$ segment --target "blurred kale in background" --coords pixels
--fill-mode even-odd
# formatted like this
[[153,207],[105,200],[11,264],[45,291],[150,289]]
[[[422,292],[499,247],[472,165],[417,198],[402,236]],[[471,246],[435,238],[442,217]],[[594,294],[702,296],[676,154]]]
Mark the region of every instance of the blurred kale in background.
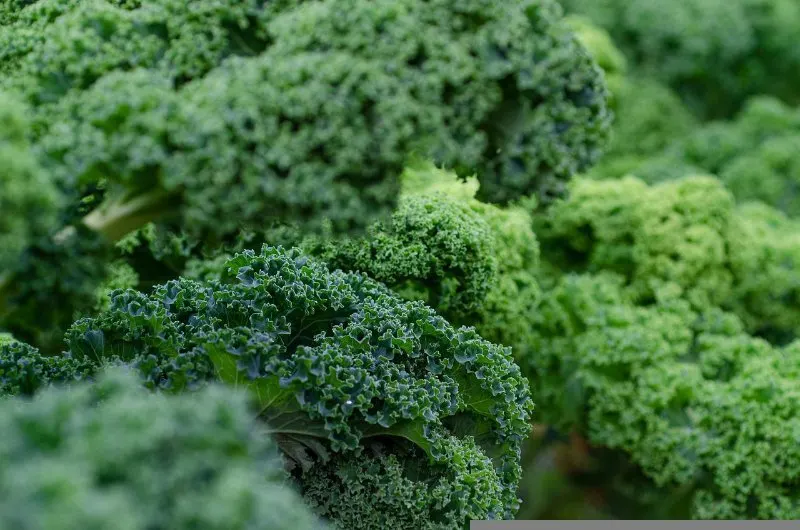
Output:
[[[0,450],[21,460],[0,473],[0,523],[50,530],[60,514],[82,529],[116,515],[124,528],[263,528],[267,521],[311,527],[324,523],[336,528],[459,530],[473,518],[800,519],[800,108],[800,4],[792,0],[572,0],[452,1],[439,0],[0,0],[0,390],[8,436]],[[83,477],[72,495],[62,487],[71,475]],[[130,468],[115,475],[108,462]]]

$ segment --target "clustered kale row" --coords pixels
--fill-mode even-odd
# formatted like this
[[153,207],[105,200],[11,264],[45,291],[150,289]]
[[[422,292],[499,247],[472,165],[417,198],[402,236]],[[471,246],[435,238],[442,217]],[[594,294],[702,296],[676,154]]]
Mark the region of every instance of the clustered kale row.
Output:
[[[36,106],[36,136],[45,157],[63,177],[83,183],[104,177],[130,194],[178,193],[186,203],[186,228],[216,214],[231,214],[242,223],[262,215],[313,220],[323,215],[343,224],[363,223],[394,200],[392,191],[405,158],[413,149],[449,165],[479,170],[487,197],[502,200],[531,191],[558,192],[558,182],[589,166],[598,157],[608,122],[605,87],[594,63],[565,26],[557,23],[560,10],[549,0],[496,3],[473,0],[454,9],[449,2],[339,0],[330,2],[230,2],[218,7],[207,2],[164,0],[144,3],[40,1],[24,11],[3,33],[6,42],[15,42],[2,61],[10,70],[2,84]],[[160,206],[149,196],[148,207]],[[560,70],[549,65],[564,61]]]
[[[29,528],[338,528],[455,530],[475,519],[507,519],[541,510],[535,484],[550,488],[547,473],[575,465],[558,483],[586,490],[611,518],[799,519],[800,335],[800,119],[795,105],[800,58],[793,45],[800,14],[793,0],[688,1],[681,3],[564,0],[568,18],[554,0],[151,0],[9,0],[0,2],[0,433],[0,527]],[[562,435],[575,442],[583,462],[549,451]]]
[[[792,518],[797,464],[787,450],[793,434],[769,434],[797,415],[791,405],[795,393],[779,390],[792,384],[793,373],[772,374],[780,362],[793,362],[797,347],[800,295],[796,265],[800,260],[797,223],[764,205],[738,204],[719,181],[707,176],[688,177],[651,186],[633,177],[604,181],[577,179],[571,185],[570,196],[546,210],[502,209],[472,201],[473,186],[456,183],[454,176],[425,167],[408,171],[400,208],[389,223],[376,225],[359,238],[321,242],[315,237],[304,240],[304,247],[342,268],[381,276],[401,295],[441,303],[436,290],[451,284],[457,293],[469,294],[471,285],[459,271],[443,264],[470,263],[452,249],[468,248],[476,229],[448,231],[456,218],[463,227],[479,227],[496,268],[483,276],[485,292],[471,318],[484,336],[502,335],[501,343],[514,345],[513,352],[536,389],[538,418],[564,432],[580,431],[595,448],[616,451],[606,472],[613,480],[607,487],[638,508],[637,517],[661,513],[669,517],[722,518]],[[752,371],[763,371],[758,378],[774,390],[751,394]],[[496,295],[517,318],[503,319],[490,300]],[[431,268],[410,269],[404,249]],[[630,476],[620,476],[625,467],[639,470]],[[474,251],[472,259],[482,264],[484,254]],[[530,284],[519,281],[523,270]],[[290,230],[274,236],[285,239]],[[440,208],[425,208],[436,201]]]
[[[561,10],[553,0],[519,0],[501,3],[477,0],[454,4],[442,0],[208,1],[41,0],[34,2],[4,2],[0,30],[0,90],[29,107],[30,125],[16,135],[14,150],[0,156],[14,160],[13,171],[1,170],[0,206],[11,200],[43,205],[61,215],[53,227],[47,213],[21,228],[13,227],[13,244],[3,248],[3,326],[52,353],[58,342],[24,330],[25,315],[15,314],[18,301],[4,292],[29,274],[15,259],[40,232],[61,239],[79,224],[113,243],[155,220],[193,244],[215,247],[237,237],[239,231],[271,221],[289,221],[312,233],[328,226],[341,233],[361,230],[389,214],[396,204],[403,168],[414,155],[480,178],[480,198],[501,203],[533,192],[546,201],[563,194],[565,181],[597,160],[607,139],[610,120],[603,74],[561,18]],[[77,279],[64,288],[60,314],[41,319],[43,326],[62,332],[65,322],[87,312],[98,281],[110,274],[104,266],[95,266],[84,282]],[[94,257],[105,265],[110,258],[99,249],[80,251],[77,275],[86,270],[86,260]],[[31,258],[56,271],[65,263],[33,254]],[[40,170],[48,175],[46,186],[26,186]],[[153,280],[147,265],[138,264],[144,285]]]
[[190,395],[173,396],[149,394],[134,376],[117,368],[92,384],[76,383],[69,389],[45,389],[30,400],[0,397],[0,424],[3,434],[0,444],[0,526],[7,528],[65,529],[116,528],[127,530],[221,530],[290,529],[311,530],[324,528],[284,478],[281,461],[275,444],[255,422],[245,394],[217,385]]
[[[106,365],[123,364],[132,368],[154,394],[196,394],[219,381],[247,389],[309,506],[341,528],[458,528],[471,519],[512,517],[518,506],[520,445],[530,430],[532,406],[528,385],[507,348],[486,340],[478,333],[514,344],[521,328],[502,297],[537,285],[531,270],[538,248],[524,211],[480,204],[475,198],[503,205],[530,195],[547,204],[564,194],[568,180],[598,160],[609,133],[608,94],[602,72],[566,23],[555,1],[333,0],[190,0],[15,0],[0,3],[0,327],[4,332],[0,346],[0,391],[25,399],[52,385],[78,386],[101,377]],[[163,490],[118,489],[119,501],[147,505],[134,521],[121,503],[119,524],[134,528],[248,526],[250,514],[258,517],[258,487],[245,498],[226,493],[216,512],[199,492],[195,501],[210,510],[188,519],[161,504],[178,485],[166,480]],[[401,176],[413,159],[447,168],[463,179],[477,175],[478,187],[462,200],[404,193]],[[273,244],[253,253],[274,225],[318,238],[352,238],[339,271]],[[385,258],[397,251],[399,260],[367,275],[345,265],[358,254],[359,238],[386,232]],[[31,525],[51,526],[56,513],[67,514],[77,527],[94,524],[56,503]],[[202,457],[189,451],[178,475],[190,472],[202,462]],[[83,403],[76,419],[102,413],[93,403]],[[89,497],[107,484],[105,474],[86,487]],[[225,512],[238,503],[243,507],[227,521]],[[405,246],[428,239],[416,254]],[[12,504],[2,505],[9,517],[19,517]],[[502,251],[502,238],[520,246]],[[404,226],[418,230],[401,241]]]

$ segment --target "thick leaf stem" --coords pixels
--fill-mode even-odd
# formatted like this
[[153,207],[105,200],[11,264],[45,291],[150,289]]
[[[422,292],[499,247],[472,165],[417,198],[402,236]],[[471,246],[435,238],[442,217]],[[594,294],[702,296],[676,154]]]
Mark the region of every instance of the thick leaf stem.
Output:
[[[114,243],[131,232],[166,216],[172,211],[176,211],[175,203],[181,199],[174,194],[160,190],[125,199],[119,199],[102,204],[83,218],[82,223],[91,230],[103,236],[110,243]],[[15,281],[20,281],[15,273],[8,271],[0,272],[0,316],[7,314],[7,299]],[[53,236],[53,241],[57,244],[64,244],[76,230],[74,226],[67,226]]]
[[115,242],[131,232],[151,222],[159,219],[167,215],[178,198],[173,194],[159,190],[146,194],[140,195],[132,199],[112,202],[108,204],[104,204],[91,212],[83,219],[83,223],[94,232],[101,234],[110,242]]

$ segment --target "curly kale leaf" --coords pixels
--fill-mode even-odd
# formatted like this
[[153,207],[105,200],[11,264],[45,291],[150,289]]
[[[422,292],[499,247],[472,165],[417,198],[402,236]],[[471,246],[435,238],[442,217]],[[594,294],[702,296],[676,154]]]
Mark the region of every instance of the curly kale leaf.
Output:
[[680,517],[720,519],[794,519],[798,516],[796,497],[799,458],[794,427],[799,417],[796,383],[800,359],[797,344],[781,349],[746,334],[741,320],[716,308],[694,312],[686,302],[673,301],[647,306],[636,305],[624,291],[624,279],[617,275],[565,275],[553,290],[545,295],[536,329],[539,356],[532,356],[528,366],[546,421],[584,433],[591,444],[623,452],[659,489],[689,492],[688,512]]
[[71,383],[91,377],[96,372],[96,367],[93,363],[66,356],[43,356],[38,350],[27,344],[18,341],[8,334],[0,334],[0,396],[13,395],[31,396],[41,388],[53,384]]
[[[517,507],[515,488],[519,478],[519,445],[528,434],[532,407],[528,385],[507,350],[483,339],[471,328],[457,329],[420,302],[404,301],[365,275],[333,271],[295,251],[265,246],[260,253],[245,251],[228,261],[220,278],[205,282],[183,279],[158,286],[150,296],[131,291],[112,293],[110,309],[98,317],[77,322],[66,337],[74,358],[102,359],[117,356],[137,366],[154,387],[177,389],[215,379],[249,389],[274,433],[321,438],[338,455],[361,450],[368,439],[382,436],[418,447],[436,473],[462,475],[457,463],[467,458],[493,481],[496,495],[481,502],[473,489],[446,509],[461,518],[471,515],[509,517]],[[465,419],[477,428],[474,433],[461,427]],[[477,433],[483,433],[474,443],[467,440]]]
[[[608,96],[600,70],[563,20],[559,6],[548,0],[526,0],[500,3],[475,0],[460,3],[456,10],[447,1],[420,2],[416,0],[366,2],[359,0],[314,3],[282,14],[271,28],[275,41],[274,49],[285,53],[311,49],[356,51],[391,67],[416,96],[436,110],[434,118],[447,126],[431,132],[428,149],[417,154],[429,154],[436,163],[456,168],[463,177],[476,171],[480,182],[479,199],[505,203],[514,198],[535,193],[545,202],[564,193],[564,182],[596,161],[607,140],[610,117],[607,108]],[[359,28],[358,32],[342,31],[353,26]]]
[[579,180],[574,183],[571,197],[536,217],[536,229],[548,261],[562,270],[595,273],[609,271],[622,275],[636,303],[679,298],[687,300],[697,309],[720,307],[733,311],[748,325],[748,331],[783,344],[799,336],[797,304],[799,289],[797,267],[800,250],[797,223],[779,212],[763,205],[736,205],[732,195],[719,180],[705,176],[692,176],[651,186],[633,177],[606,181]]
[[331,268],[363,272],[388,286],[405,298],[421,300],[452,320],[464,321],[478,312],[497,275],[498,263],[492,252],[494,240],[489,227],[480,216],[475,214],[467,203],[451,200],[444,195],[403,197],[389,221],[376,223],[360,238],[324,240],[315,239],[305,242],[304,248],[311,254],[326,262]]

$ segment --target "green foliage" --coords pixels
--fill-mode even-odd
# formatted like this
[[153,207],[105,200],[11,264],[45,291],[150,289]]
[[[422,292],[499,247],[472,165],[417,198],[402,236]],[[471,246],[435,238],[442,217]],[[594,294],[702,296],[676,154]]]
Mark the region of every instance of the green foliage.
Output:
[[321,241],[317,250],[312,247],[311,253],[318,256],[332,268],[365,272],[371,277],[390,286],[393,290],[407,298],[422,300],[449,318],[462,321],[476,313],[486,296],[497,273],[497,261],[493,253],[492,234],[488,225],[478,216],[473,213],[468,204],[439,195],[429,196],[412,196],[402,199],[389,220],[372,226],[363,237],[358,239]]
[[[565,275],[544,298],[536,325],[539,334],[538,355],[530,357],[530,369],[545,419],[564,428],[579,428],[594,445],[623,451],[659,488],[690,491],[690,509],[670,516],[721,519],[794,519],[798,516],[795,487],[800,462],[792,426],[798,416],[796,378],[800,350],[795,345],[780,349],[746,335],[739,319],[717,309],[695,312],[684,301],[672,301],[645,306],[635,304],[624,288],[625,278],[608,273],[592,275]],[[656,503],[668,498],[663,493]]]
[[429,165],[409,168],[404,175],[405,191],[410,196],[443,196],[467,205],[476,219],[480,219],[489,229],[487,243],[491,244],[490,255],[496,260],[497,268],[495,278],[487,278],[490,288],[481,302],[479,310],[471,319],[479,333],[490,341],[510,346],[516,357],[529,355],[530,327],[528,323],[538,303],[540,290],[539,281],[540,249],[538,240],[532,229],[531,212],[537,208],[537,200],[532,197],[522,199],[516,203],[502,208],[476,200],[477,181],[471,179],[459,183],[452,174]]
[[677,154],[692,163],[697,164],[716,174],[722,173],[725,167],[744,152],[758,146],[771,139],[783,136],[796,134],[800,128],[800,112],[772,97],[760,96],[749,99],[733,120],[712,122],[696,130],[689,137],[677,139],[675,150]]
[[[374,437],[387,438],[399,446],[416,446],[419,460],[427,464],[425,480],[441,480],[442,485],[430,491],[418,508],[433,525],[441,517],[450,524],[471,519],[511,517],[516,508],[516,488],[519,477],[519,446],[528,433],[532,407],[528,386],[507,350],[483,339],[471,328],[455,328],[422,303],[403,301],[386,288],[361,274],[334,272],[298,253],[265,246],[259,255],[249,250],[226,261],[219,279],[202,282],[182,278],[157,287],[150,296],[133,291],[114,291],[109,309],[98,317],[79,320],[66,335],[72,357],[97,362],[118,358],[137,367],[149,386],[175,391],[216,379],[251,390],[274,433],[297,438],[311,450],[288,451],[299,464],[301,479],[309,458],[327,460],[328,450],[318,449],[322,443],[331,449],[333,466],[350,453],[362,451]],[[335,517],[339,509],[318,500],[324,516]],[[357,486],[342,477],[344,489]],[[338,523],[346,528],[347,517]]]
[[698,126],[697,122],[673,92],[668,88],[655,81],[634,77],[617,77],[609,80],[609,87],[613,95],[612,106],[615,116],[611,142],[605,156],[598,165],[592,168],[591,173],[602,174],[604,165],[609,159],[614,160],[626,157],[643,157],[659,153],[679,138],[692,134]]
[[639,304],[682,298],[699,310],[712,307],[721,307],[735,311],[748,326],[748,330],[774,339],[800,337],[798,314],[799,289],[797,266],[800,249],[797,225],[778,212],[764,207],[736,207],[732,196],[718,180],[705,176],[694,176],[650,186],[633,177],[607,181],[575,180],[569,200],[561,202],[536,220],[537,230],[549,262],[565,271],[590,272],[612,271],[623,276],[633,299]]
[[533,231],[529,205],[519,205],[502,209],[473,201],[472,206],[490,226],[495,238],[494,253],[498,262],[498,276],[482,305],[482,309],[475,325],[481,335],[491,341],[510,346],[515,357],[520,358],[535,354],[530,348],[530,320],[537,309],[540,297],[540,254],[539,241]]
[[[794,0],[692,0],[680,3],[565,0],[568,18],[554,0],[275,0],[10,0],[0,3],[0,389],[0,458],[0,528],[316,528],[324,518],[335,528],[459,530],[471,519],[513,518],[523,496],[550,489],[521,514],[566,514],[572,509],[568,490],[590,492],[612,518],[797,519],[800,457],[797,447],[800,360],[800,119],[797,109],[799,8]],[[111,364],[126,366],[135,376],[104,375]],[[538,437],[522,455],[534,418]],[[542,506],[560,496],[559,510]]]
[[[403,176],[403,192],[397,209],[389,221],[376,223],[361,236],[346,238],[304,236],[296,227],[281,226],[266,231],[263,237],[270,242],[286,245],[299,245],[303,251],[324,261],[332,268],[364,273],[384,283],[403,298],[423,301],[453,322],[471,323],[488,340],[510,346],[515,355],[527,355],[529,326],[525,323],[538,302],[539,243],[532,229],[531,202],[501,208],[475,199],[479,183],[473,177],[461,182],[454,173],[424,163],[417,163],[407,168]],[[225,255],[200,262],[192,262],[190,275],[213,277]]]
[[584,16],[570,15],[566,19],[575,30],[576,34],[604,71],[611,96],[609,105],[614,115],[611,140],[602,158],[587,172],[594,177],[623,176],[635,169],[638,176],[649,181],[659,180],[659,173],[682,176],[700,170],[689,164],[681,164],[670,158],[668,162],[651,161],[651,157],[657,156],[679,139],[689,136],[699,127],[699,123],[676,94],[669,87],[654,79],[636,75],[628,70],[625,57],[616,47],[609,34]]
[[[164,0],[142,3],[51,1],[38,3],[4,33],[17,43],[0,62],[14,66],[4,84],[19,89],[38,107],[41,129],[56,137],[57,165],[80,163],[79,178],[107,177],[123,181],[126,190],[137,192],[162,187],[170,193],[183,184],[179,175],[198,170],[191,162],[198,156],[215,166],[208,171],[239,171],[218,181],[199,178],[196,187],[234,210],[243,205],[249,211],[261,200],[277,207],[270,215],[279,219],[286,209],[301,210],[307,217],[330,216],[339,224],[358,224],[392,203],[392,187],[405,155],[417,150],[451,166],[480,169],[486,196],[501,201],[534,191],[544,194],[560,192],[560,182],[595,161],[608,129],[605,86],[593,62],[559,19],[560,11],[551,0],[529,0],[499,4],[475,0],[455,10],[446,2],[312,2],[261,3],[251,0],[218,6],[212,2]],[[200,104],[195,108],[179,88],[201,78]],[[258,171],[275,191],[262,197],[264,186],[249,185],[248,171]],[[243,156],[249,141],[264,147],[256,160]],[[567,62],[558,69],[537,67],[540,52],[551,62]],[[333,86],[342,89],[338,105],[324,105]],[[223,198],[239,178],[246,183],[239,196]],[[273,135],[294,132],[299,127],[308,131],[274,142]],[[142,182],[136,171],[155,174],[156,182]],[[87,128],[73,146],[74,131]],[[121,152],[100,156],[111,145]],[[503,118],[511,110],[523,121]],[[531,180],[530,166],[538,168],[536,182]],[[204,134],[224,136],[209,143]],[[237,57],[218,70],[224,58]],[[377,66],[391,63],[390,72]],[[224,112],[235,103],[237,112]],[[116,122],[102,126],[113,115]]]
[[98,292],[108,277],[111,254],[111,249],[102,236],[84,227],[70,227],[53,240],[45,238],[30,246],[16,261],[13,270],[19,274],[6,276],[7,281],[0,291],[0,309],[3,315],[1,324],[19,339],[31,343],[49,354],[59,352],[63,345],[63,333],[75,319],[94,309],[98,300]]
[[586,48],[608,77],[613,77],[619,75],[624,75],[627,70],[627,60],[621,51],[617,48],[608,32],[596,25],[587,17],[573,14],[565,17],[565,22],[570,25],[579,40]]
[[[272,26],[276,41],[274,49],[288,53],[306,49],[359,50],[372,60],[397,65],[396,76],[423,101],[436,108],[434,119],[446,125],[446,136],[434,131],[423,155],[430,153],[435,162],[458,169],[462,176],[476,171],[481,185],[478,197],[493,202],[504,202],[533,193],[546,200],[562,194],[565,180],[594,163],[606,138],[610,117],[606,110],[607,93],[598,68],[568,28],[558,20],[562,11],[553,1],[527,0],[500,3],[483,0],[462,1],[456,10],[449,1],[387,0],[366,2],[362,0],[310,3],[303,9],[287,13]],[[354,25],[360,32],[341,31]]]
[[[89,89],[61,102],[67,118],[54,124],[40,142],[49,160],[59,171],[89,183],[102,174],[122,190],[142,194],[146,203],[179,192],[182,208],[171,208],[181,215],[185,231],[200,236],[219,237],[265,218],[307,220],[310,225],[329,218],[340,230],[389,206],[397,182],[390,177],[401,172],[404,152],[409,149],[424,110],[393,79],[370,64],[345,55],[301,54],[292,57],[275,55],[231,61],[197,82],[176,93],[166,78],[142,71],[109,74]],[[327,104],[334,87],[342,99],[337,106]],[[398,131],[397,136],[377,132],[378,125]],[[64,134],[66,130],[80,131],[77,137]],[[340,131],[338,140],[330,131]],[[375,109],[366,115],[364,108]]]
[[623,518],[796,519],[797,454],[791,426],[800,412],[796,408],[800,294],[796,264],[800,262],[800,230],[795,222],[776,210],[757,203],[738,205],[720,181],[708,176],[691,176],[650,186],[634,177],[603,181],[579,179],[572,182],[570,197],[534,217],[548,276],[531,322],[531,355],[519,359],[537,391],[539,418],[563,432],[579,432],[597,452],[609,501]]
[[101,311],[109,308],[110,302],[110,293],[117,290],[126,289],[134,289],[138,286],[139,280],[139,276],[132,266],[123,260],[119,260],[110,263],[106,281],[98,287],[96,294],[96,310]]
[[750,204],[738,208],[729,242],[732,269],[735,275],[734,293],[731,302],[731,308],[745,323],[748,329],[779,344],[800,338],[800,275],[797,270],[800,265],[800,225],[796,220],[787,218],[784,214],[764,205]]
[[753,98],[733,121],[713,123],[694,132],[685,139],[677,142],[667,153],[671,157],[678,158],[717,174],[740,201],[761,201],[794,216],[800,215],[800,200],[795,189],[800,181],[798,143],[800,136],[800,111],[771,98]]
[[53,182],[38,163],[26,138],[28,127],[26,111],[16,99],[7,94],[0,92],[0,164],[0,258],[0,276],[13,267],[24,250],[38,238],[49,234],[56,226],[58,209],[61,197]]
[[[796,37],[800,11],[794,0],[691,1],[680,3],[565,0],[569,18],[553,0],[365,0],[269,1],[12,0],[0,5],[0,360],[1,417],[0,456],[13,463],[0,471],[0,527],[53,528],[66,517],[67,527],[200,528],[317,527],[304,505],[337,528],[457,530],[471,519],[511,518],[538,488],[552,489],[521,514],[564,514],[571,510],[542,506],[569,488],[603,499],[606,516],[618,518],[798,519],[797,384],[800,360],[800,157]],[[120,363],[136,374],[148,392],[103,372]],[[521,448],[536,418],[538,434],[524,461]],[[281,482],[277,449],[298,495]],[[551,452],[563,434],[570,449]]]
[[[25,216],[8,216],[9,241],[0,252],[0,310],[2,325],[49,353],[55,353],[67,322],[91,312],[117,258],[126,260],[143,288],[181,275],[188,259],[224,248],[242,250],[241,234],[278,223],[294,224],[305,234],[355,234],[387,217],[396,208],[405,164],[419,157],[466,175],[478,174],[481,199],[502,203],[535,193],[545,203],[562,194],[567,180],[596,161],[607,140],[610,118],[603,74],[573,34],[554,0],[518,0],[500,3],[477,0],[459,3],[415,0],[236,1],[178,0],[42,0],[29,3],[4,3],[0,33],[0,88],[15,92],[28,106],[31,123],[12,150],[14,161],[29,160],[14,179],[27,182],[35,164],[48,181],[34,194],[12,185],[14,208],[26,207]],[[48,187],[55,187],[64,198],[31,221],[27,202],[45,199]],[[71,272],[64,288],[53,258],[77,259],[79,272]],[[143,228],[157,234],[150,249],[129,245]],[[70,234],[84,230],[92,245],[76,249]],[[57,307],[42,309],[42,299],[58,293]],[[122,240],[129,244],[123,257],[113,244]],[[31,311],[42,313],[32,331]]]
[[227,389],[212,388],[187,396],[151,395],[142,389],[134,377],[115,371],[91,385],[80,385],[71,389],[47,389],[28,401],[5,399],[0,402],[0,427],[3,433],[0,450],[4,464],[0,473],[0,526],[5,528],[58,529],[118,528],[128,530],[161,529],[309,529],[322,527],[283,480],[281,465],[274,443],[255,425],[244,395]]
[[649,0],[562,0],[567,12],[582,14],[609,32],[638,75],[655,78],[672,87],[698,116],[716,118],[733,115],[748,97],[757,94],[772,94],[796,103],[797,70],[800,58],[791,38],[800,26],[800,6],[792,0],[692,0],[680,2],[653,2]]
[[78,360],[68,356],[42,356],[39,351],[25,343],[17,341],[9,334],[0,335],[0,396],[15,396],[19,395],[30,396],[41,388],[51,384],[71,383],[91,376],[95,373],[96,369],[92,363]]
[[436,473],[431,475],[418,449],[409,448],[398,454],[387,453],[379,445],[360,455],[347,455],[331,464],[316,465],[303,476],[305,496],[311,506],[335,520],[340,528],[381,528],[446,530],[465,527],[459,513],[446,509],[458,497],[458,492],[476,490],[472,501],[482,504],[477,513],[489,511],[489,518],[494,518],[492,502],[500,493],[489,470],[491,465],[477,447],[469,443],[457,442],[453,446],[454,467],[449,473]]
[[2,4],[0,4],[0,25],[4,26],[12,23],[19,17],[20,13],[25,7],[38,1],[39,0],[4,0]]
[[796,192],[800,183],[800,134],[771,139],[737,157],[720,172],[720,178],[738,199],[757,200],[773,206],[794,216],[800,215],[800,198]]
[[557,205],[537,222],[537,232],[548,252],[549,258],[567,270],[584,270],[591,272],[610,270],[625,275],[636,300],[648,301],[676,295],[685,297],[698,307],[718,304],[728,296],[732,279],[726,268],[727,260],[725,240],[734,206],[733,197],[712,177],[691,177],[651,187],[632,177],[611,181],[580,180],[575,183],[569,199]]
[[19,88],[36,105],[53,103],[71,91],[84,90],[108,73],[143,68],[157,71],[181,84],[204,75],[230,56],[253,56],[266,49],[267,39],[264,27],[277,7],[284,7],[287,2],[270,2],[266,4],[252,0],[241,0],[225,2],[158,0],[144,2],[133,0],[39,0],[32,6],[18,13],[15,21],[0,33],[0,39],[8,44],[0,60],[14,74],[3,80],[3,84]]
[[[652,121],[647,114],[627,119],[621,114],[616,127],[614,140],[606,158],[590,172],[592,176],[598,178],[616,178],[630,173],[648,182],[658,182],[682,177],[692,173],[706,173],[716,175],[740,202],[759,201],[779,209],[793,217],[800,215],[800,201],[796,189],[800,180],[800,111],[770,97],[757,97],[747,101],[743,109],[733,120],[712,122],[692,129],[690,122],[681,118],[680,107],[654,109]],[[625,148],[619,144],[619,136],[628,134],[633,146],[639,145],[643,149]],[[629,123],[638,125],[626,132]],[[636,143],[637,134],[641,141]]]

